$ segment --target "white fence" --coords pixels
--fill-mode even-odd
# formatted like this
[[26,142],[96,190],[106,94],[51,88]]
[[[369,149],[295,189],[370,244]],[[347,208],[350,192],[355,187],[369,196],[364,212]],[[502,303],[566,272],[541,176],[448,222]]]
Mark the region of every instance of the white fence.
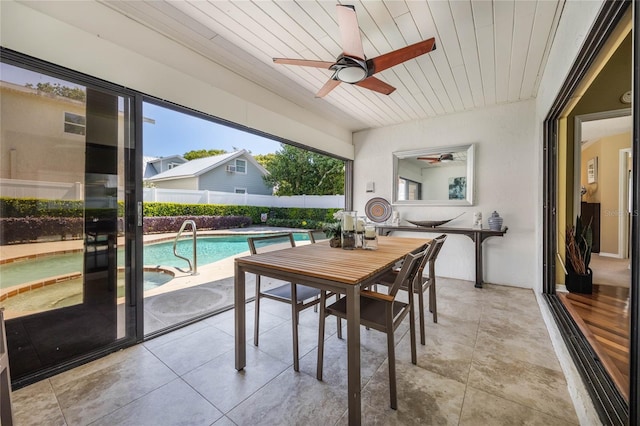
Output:
[[82,199],[84,190],[83,185],[79,182],[72,183],[52,182],[12,179],[0,179],[0,196],[14,198],[36,198],[62,200],[78,200]]
[[[143,197],[144,202],[165,202],[197,204],[245,205],[250,206],[279,207],[320,208],[344,208],[344,195],[331,195],[325,196],[311,195],[289,196],[275,196],[248,194],[239,194],[211,191],[186,190],[151,188],[144,188]],[[67,200],[82,200],[84,193],[83,184],[79,183],[46,182],[40,181],[9,179],[0,179],[0,196],[14,198],[33,198]],[[123,191],[119,190],[119,199],[123,199]]]
[[210,191],[186,190],[151,188],[144,188],[143,199],[146,202],[167,202],[197,204],[245,205],[250,206],[281,207],[322,208],[344,208],[344,195],[330,195],[326,196],[312,195],[288,196],[276,196],[249,194],[237,194],[224,192]]

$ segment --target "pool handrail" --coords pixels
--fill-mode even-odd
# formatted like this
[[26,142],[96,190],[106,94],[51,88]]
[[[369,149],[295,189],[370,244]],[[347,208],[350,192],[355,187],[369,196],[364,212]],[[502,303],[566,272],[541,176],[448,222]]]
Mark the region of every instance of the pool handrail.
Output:
[[[174,241],[173,248],[173,252],[175,256],[184,260],[188,263],[190,269],[186,272],[191,272],[191,275],[197,275],[197,249],[196,251],[197,243],[197,233],[196,224],[194,220],[185,220],[182,224]],[[177,243],[182,233],[187,225],[191,225],[192,230],[193,248],[193,265],[189,258],[182,256],[177,253]]]

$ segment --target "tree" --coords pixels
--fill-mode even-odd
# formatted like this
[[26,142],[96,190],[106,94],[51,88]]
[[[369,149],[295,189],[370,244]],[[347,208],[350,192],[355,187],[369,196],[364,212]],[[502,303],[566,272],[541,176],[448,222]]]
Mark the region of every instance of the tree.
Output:
[[272,153],[268,153],[270,154],[257,154],[253,156],[256,161],[266,169],[269,170],[270,165],[274,160],[276,154]]
[[207,150],[201,149],[199,150],[193,150],[186,153],[182,156],[187,160],[191,160],[208,157],[228,153],[224,150],[214,149]]
[[289,145],[281,144],[281,150],[277,151],[269,160],[266,167],[271,175],[263,177],[266,183],[277,188],[276,195],[344,195],[344,162],[340,160]]
[[52,94],[63,97],[84,102],[86,101],[86,94],[84,90],[80,88],[76,87],[70,87],[62,85],[58,83],[52,84],[48,82],[44,83],[37,83],[35,86],[31,83],[25,84],[25,87],[34,88],[40,92]]

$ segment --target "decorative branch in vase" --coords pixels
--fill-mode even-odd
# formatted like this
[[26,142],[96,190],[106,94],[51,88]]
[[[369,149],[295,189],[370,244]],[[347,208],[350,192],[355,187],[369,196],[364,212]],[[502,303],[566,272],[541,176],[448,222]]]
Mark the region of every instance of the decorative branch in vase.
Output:
[[593,240],[591,221],[585,226],[582,221],[579,215],[576,220],[576,225],[567,228],[566,235],[566,256],[567,274],[565,278],[565,285],[568,291],[589,294],[592,292],[592,272],[589,267]]

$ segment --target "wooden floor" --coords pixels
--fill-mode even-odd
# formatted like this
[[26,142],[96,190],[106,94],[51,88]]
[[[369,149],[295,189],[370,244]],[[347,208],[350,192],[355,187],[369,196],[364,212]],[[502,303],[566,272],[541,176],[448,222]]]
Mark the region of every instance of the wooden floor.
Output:
[[593,284],[593,294],[563,293],[558,293],[560,299],[576,322],[594,350],[621,393],[628,402],[629,398],[629,289],[624,287]]

